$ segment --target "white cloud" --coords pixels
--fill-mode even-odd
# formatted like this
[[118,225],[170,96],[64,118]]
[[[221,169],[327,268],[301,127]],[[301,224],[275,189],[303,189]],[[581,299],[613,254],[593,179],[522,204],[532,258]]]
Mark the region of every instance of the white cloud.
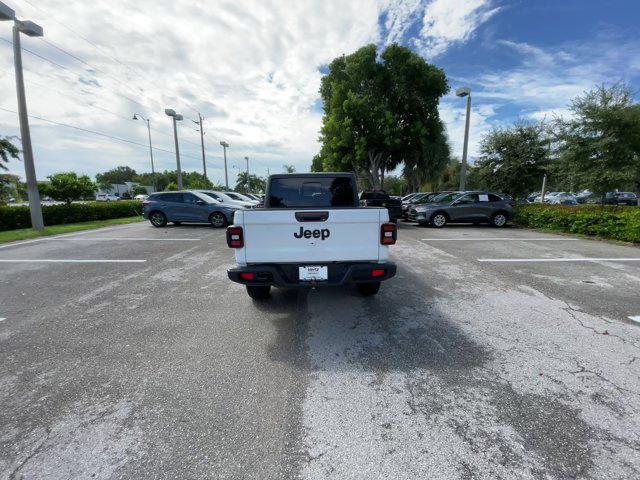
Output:
[[492,0],[433,0],[424,9],[423,25],[420,35],[420,39],[416,41],[416,45],[429,59],[441,54],[453,44],[466,41],[471,37],[478,27],[487,21],[500,10],[500,7],[494,7]]

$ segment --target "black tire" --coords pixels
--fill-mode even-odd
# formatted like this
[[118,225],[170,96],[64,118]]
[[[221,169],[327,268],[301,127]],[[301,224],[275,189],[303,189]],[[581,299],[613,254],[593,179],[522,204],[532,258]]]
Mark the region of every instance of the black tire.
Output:
[[215,228],[222,228],[226,227],[228,223],[225,215],[221,212],[213,212],[209,217],[209,223]]
[[377,294],[381,286],[381,282],[371,282],[369,283],[360,283],[356,284],[359,293],[363,296],[372,296]]
[[438,228],[442,228],[447,224],[448,220],[447,215],[443,212],[437,212],[432,215],[430,219],[430,223],[433,227]]
[[246,287],[248,295],[253,299],[258,300],[264,300],[270,297],[270,293],[271,287],[270,285],[262,286],[251,286],[247,285]]
[[183,223],[179,221],[173,221],[172,223],[177,226],[181,225]]
[[505,212],[500,211],[495,213],[494,213],[491,218],[491,224],[493,227],[500,228],[504,227],[507,223],[507,216]]
[[149,214],[149,219],[152,225],[157,228],[161,228],[166,226],[167,224],[167,220],[166,216],[163,212],[159,211],[154,211]]
[[426,227],[428,226],[428,222],[418,222],[418,225],[421,227]]

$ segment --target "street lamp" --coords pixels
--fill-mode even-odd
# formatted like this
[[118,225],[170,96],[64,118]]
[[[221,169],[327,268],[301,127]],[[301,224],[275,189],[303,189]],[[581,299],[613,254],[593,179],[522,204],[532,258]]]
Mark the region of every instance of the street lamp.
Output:
[[466,173],[467,161],[468,143],[470,119],[471,99],[471,91],[469,87],[460,87],[456,92],[457,96],[462,98],[467,96],[466,116],[464,140],[463,149],[463,153],[460,176],[460,190],[464,191],[466,187]]
[[220,144],[223,148],[224,158],[225,180],[225,187],[227,191],[229,188],[228,181],[227,162],[226,149],[229,148],[229,144],[225,141],[221,141]]
[[15,16],[15,12],[5,4],[0,1],[0,20],[14,20],[13,33],[14,67],[15,71],[18,109],[24,164],[27,183],[31,222],[33,230],[44,230],[44,225],[35,169],[30,133],[23,74],[20,38],[20,33],[33,37],[43,37],[43,28],[31,21],[20,21]]
[[172,117],[173,123],[174,136],[176,156],[177,169],[178,183],[178,189],[181,190],[183,189],[182,177],[180,161],[179,146],[178,141],[177,126],[175,122],[183,120],[183,116],[177,113],[172,109],[165,109],[165,115]]
[[150,124],[150,120],[139,114],[133,114],[133,120],[141,119],[144,121],[146,121],[148,129],[149,147],[152,175],[153,187],[154,193],[157,189],[157,184],[155,172],[154,168],[153,149],[152,144]]

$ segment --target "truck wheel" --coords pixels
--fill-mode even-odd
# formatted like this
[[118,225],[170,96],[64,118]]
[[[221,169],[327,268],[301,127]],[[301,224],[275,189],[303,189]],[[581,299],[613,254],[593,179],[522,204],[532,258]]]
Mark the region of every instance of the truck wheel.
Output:
[[380,288],[381,284],[380,282],[371,282],[369,283],[361,283],[357,284],[357,288],[360,294],[364,296],[372,296],[378,293]]
[[154,227],[158,227],[158,228],[166,226],[167,222],[167,219],[163,212],[158,211],[154,211],[149,214],[149,219],[151,223]]
[[251,286],[247,285],[246,287],[248,295],[253,299],[259,300],[263,300],[269,298],[270,294],[271,287],[270,285],[262,286]]

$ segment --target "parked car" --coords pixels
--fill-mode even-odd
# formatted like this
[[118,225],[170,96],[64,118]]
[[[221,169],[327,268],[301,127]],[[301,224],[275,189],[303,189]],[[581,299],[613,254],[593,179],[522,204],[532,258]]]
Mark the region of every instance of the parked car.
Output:
[[503,227],[515,214],[515,203],[510,200],[505,200],[496,194],[488,192],[452,192],[438,195],[429,203],[412,207],[409,214],[409,219],[417,222],[423,226],[429,224],[437,228],[442,228],[448,223],[465,223],[469,222],[475,224],[488,223],[496,227]]
[[413,206],[429,203],[433,198],[439,194],[439,192],[421,192],[416,195],[407,202],[403,202],[402,206],[403,212],[403,219],[408,221],[409,211]]
[[545,203],[553,205],[578,205],[578,202],[575,196],[566,194],[560,194],[552,197],[548,202],[545,197]]
[[633,192],[608,192],[605,197],[604,203],[608,205],[619,205],[636,206],[640,205],[637,195]]
[[242,202],[247,202],[253,205],[255,205],[260,202],[244,194],[238,193],[239,192],[234,192],[224,191],[226,192],[221,192],[223,193],[234,200]]
[[118,201],[120,200],[120,197],[110,194],[97,194],[95,200],[99,202],[103,202]]
[[361,193],[360,198],[360,205],[368,207],[386,207],[389,213],[389,217],[390,221],[395,223],[398,219],[402,218],[402,206],[401,199],[397,197],[392,197],[384,191],[366,191]]
[[233,198],[223,192],[218,191],[206,190],[193,190],[204,194],[226,206],[238,208],[252,208],[254,205],[254,203],[245,201],[240,201]]
[[418,192],[413,192],[415,193],[410,193],[406,195],[401,198],[402,203],[404,203],[408,201],[415,196],[418,195]]
[[243,209],[236,213],[235,224],[227,228],[227,245],[235,250],[236,266],[228,270],[228,279],[246,286],[248,295],[256,299],[268,298],[272,286],[306,288],[355,284],[361,295],[375,295],[379,290],[381,281],[391,278],[396,274],[396,265],[389,261],[389,246],[396,242],[396,226],[389,221],[387,208],[360,208],[355,175],[347,173],[310,173],[306,174],[282,174],[269,176],[264,209]]
[[234,213],[243,207],[225,205],[203,193],[195,191],[178,191],[174,192],[161,192],[151,194],[148,199],[143,201],[143,217],[149,220],[154,227],[165,227],[168,221],[178,225],[182,223],[209,223],[214,227],[219,228],[224,227],[233,222]]
[[144,194],[139,194],[134,197],[134,200],[138,200],[142,201],[146,200],[149,196],[150,195]]
[[264,198],[259,195],[251,193],[245,193],[244,196],[248,197],[253,200],[257,201],[258,203],[262,203]]

